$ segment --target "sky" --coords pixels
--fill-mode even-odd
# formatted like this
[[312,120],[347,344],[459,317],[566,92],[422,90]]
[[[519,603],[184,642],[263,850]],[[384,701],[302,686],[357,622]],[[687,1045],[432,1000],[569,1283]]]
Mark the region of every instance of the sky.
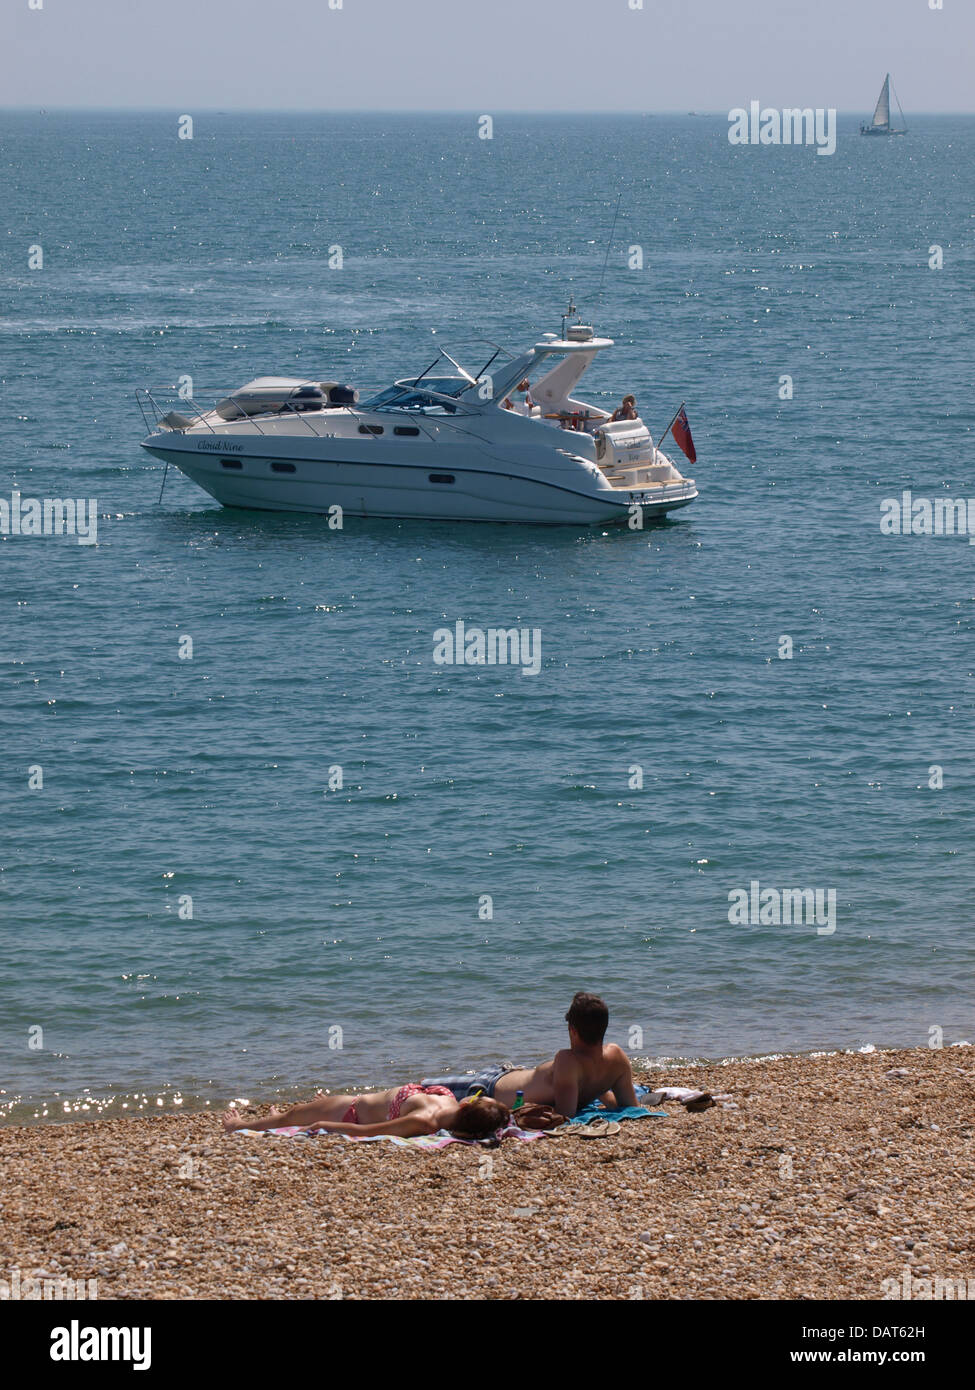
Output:
[[975,0],[897,0],[0,0],[0,107],[260,110],[635,111],[724,112],[758,99],[763,105],[829,107],[852,113],[871,111],[887,69],[906,112],[975,111]]

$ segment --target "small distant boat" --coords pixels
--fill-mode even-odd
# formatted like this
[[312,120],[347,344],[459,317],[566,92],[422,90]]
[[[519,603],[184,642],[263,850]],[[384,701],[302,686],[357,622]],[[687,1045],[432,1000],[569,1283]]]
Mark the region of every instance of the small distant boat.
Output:
[[[907,130],[906,123],[899,128],[892,126],[890,116],[890,98],[891,90],[890,75],[888,71],[881,89],[871,123],[861,124],[860,131],[861,135],[876,136],[900,136],[905,134]],[[904,121],[903,112],[898,99],[897,103],[902,122]]]

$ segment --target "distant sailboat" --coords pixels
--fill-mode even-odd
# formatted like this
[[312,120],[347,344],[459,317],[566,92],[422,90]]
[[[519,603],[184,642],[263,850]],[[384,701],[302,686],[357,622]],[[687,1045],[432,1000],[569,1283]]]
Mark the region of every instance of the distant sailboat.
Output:
[[[890,73],[886,77],[877,102],[872,121],[868,124],[861,124],[860,131],[861,135],[881,135],[885,136],[902,135],[906,133],[906,123],[900,128],[892,127],[890,119]],[[903,113],[898,99],[897,103],[903,123]]]

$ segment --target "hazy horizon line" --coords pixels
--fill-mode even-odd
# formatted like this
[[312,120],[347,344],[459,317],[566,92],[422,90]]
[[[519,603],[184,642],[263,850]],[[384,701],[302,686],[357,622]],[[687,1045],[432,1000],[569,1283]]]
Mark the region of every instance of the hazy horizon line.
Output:
[[[311,106],[301,107],[202,106],[187,102],[181,109],[178,104],[144,106],[123,106],[77,105],[67,106],[26,104],[10,106],[0,105],[0,113],[62,113],[141,114],[174,112],[191,105],[194,113],[272,115],[451,115],[470,116],[481,111],[474,107],[413,108],[372,106],[320,107]],[[713,116],[726,118],[729,111],[737,108],[698,111],[675,107],[668,107],[651,110],[632,108],[535,108],[493,107],[486,114],[497,115],[570,117],[575,116]],[[975,116],[975,109],[945,108],[932,110],[913,110],[911,117],[938,116]],[[834,108],[838,115],[860,116],[872,113],[873,105],[863,108]]]

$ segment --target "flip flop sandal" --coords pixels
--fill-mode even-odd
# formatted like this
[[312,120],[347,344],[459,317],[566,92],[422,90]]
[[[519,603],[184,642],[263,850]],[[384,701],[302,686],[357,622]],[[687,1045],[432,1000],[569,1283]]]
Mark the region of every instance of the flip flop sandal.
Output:
[[576,1124],[571,1126],[571,1132],[583,1138],[597,1138],[608,1137],[619,1134],[621,1127],[619,1122],[599,1119],[580,1125]]
[[691,1113],[697,1113],[705,1110],[715,1105],[715,1101],[709,1093],[705,1093],[685,1103],[685,1110]]

